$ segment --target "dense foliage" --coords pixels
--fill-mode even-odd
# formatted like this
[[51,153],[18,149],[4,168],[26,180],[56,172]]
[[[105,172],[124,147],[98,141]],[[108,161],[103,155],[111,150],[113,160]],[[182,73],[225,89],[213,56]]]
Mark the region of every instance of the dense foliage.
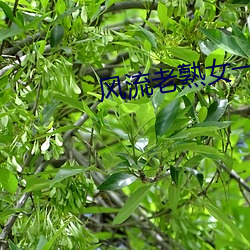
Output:
[[[97,1],[71,0],[8,0],[0,2],[0,109],[0,190],[0,249],[35,249],[39,250],[60,249],[250,249],[250,212],[249,158],[250,137],[249,76],[248,69],[250,49],[248,0],[221,1],[209,0],[133,1],[101,0]],[[179,65],[200,66],[200,74],[185,84]],[[177,76],[172,83],[165,77],[165,87],[152,77],[160,77],[161,70],[171,72]],[[149,76],[150,83],[142,76],[138,85],[131,82],[140,72]],[[112,81],[116,87],[112,92]]]

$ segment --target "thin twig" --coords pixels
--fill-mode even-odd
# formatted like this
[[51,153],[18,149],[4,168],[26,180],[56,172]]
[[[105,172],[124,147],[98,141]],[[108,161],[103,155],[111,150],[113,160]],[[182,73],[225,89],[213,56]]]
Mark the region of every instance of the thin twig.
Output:
[[[13,7],[13,11],[12,11],[14,18],[15,16],[19,0],[15,0],[14,6]],[[6,43],[6,42],[5,38],[2,42],[2,44],[0,48],[0,55],[2,55],[2,53]],[[8,28],[10,28],[12,24],[12,20],[9,19],[8,22]]]
[[250,186],[237,174],[234,170],[230,170],[226,167],[224,163],[219,164],[217,165],[224,170],[229,174],[232,179],[236,180],[239,184],[240,185],[247,191],[250,192]]
[[149,10],[147,13],[146,19],[141,26],[143,29],[145,27],[146,23],[146,21],[148,21],[150,17],[152,10],[153,7],[155,3],[155,0],[153,0]]
[[[5,224],[0,235],[0,244],[2,240],[6,240],[5,239],[9,234],[10,233],[13,226],[15,222],[18,217],[18,216],[16,213],[9,217],[9,218]],[[15,209],[19,209],[23,207],[27,201],[29,197],[31,194],[31,192],[27,192],[26,194],[25,192],[17,202],[14,208]],[[44,171],[44,170],[48,164],[48,162],[44,162],[36,169],[35,174],[37,174]]]

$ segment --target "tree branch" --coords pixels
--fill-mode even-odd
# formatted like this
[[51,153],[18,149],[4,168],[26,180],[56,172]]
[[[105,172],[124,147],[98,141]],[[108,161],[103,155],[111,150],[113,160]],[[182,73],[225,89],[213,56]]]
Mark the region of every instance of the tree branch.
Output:
[[233,170],[229,170],[226,166],[226,165],[222,163],[218,165],[220,166],[219,167],[226,171],[230,176],[230,177],[238,182],[240,186],[242,186],[246,191],[250,192],[250,187],[237,173]]
[[7,48],[3,50],[3,55],[15,55],[18,51],[22,49],[26,46],[30,45],[34,42],[44,37],[45,33],[46,32],[40,32],[38,33],[37,33],[32,36],[28,36],[24,39],[13,44],[13,47]]
[[[8,71],[12,69],[16,69],[20,67],[20,65],[21,67],[20,62],[23,62],[27,56],[28,55],[25,55],[21,57],[20,56],[19,60],[15,60],[13,63],[6,66],[0,70],[0,77],[2,76]],[[45,53],[50,51],[51,48],[50,45],[46,45],[45,47],[45,51],[44,51]]]
[[[13,214],[7,221],[4,226],[0,235],[0,242],[2,242],[9,234],[10,233],[13,226],[18,216],[17,214]],[[19,209],[23,207],[27,201],[29,197],[31,194],[31,192],[27,192],[26,194],[25,192],[17,202],[14,208],[15,209]],[[48,164],[48,162],[44,162],[39,165],[34,174],[37,174],[44,171],[44,170]]]

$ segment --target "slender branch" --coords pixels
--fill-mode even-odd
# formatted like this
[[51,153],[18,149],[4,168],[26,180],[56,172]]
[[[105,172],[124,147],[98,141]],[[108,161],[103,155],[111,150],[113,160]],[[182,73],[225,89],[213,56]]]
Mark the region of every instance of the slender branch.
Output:
[[144,22],[141,27],[144,28],[146,24],[147,23],[145,22],[149,20],[152,10],[153,7],[155,3],[155,0],[153,0],[153,1],[148,12],[147,12],[146,21],[144,21]]
[[220,164],[218,164],[220,168],[221,168],[227,172],[230,176],[230,177],[238,182],[240,186],[242,186],[246,191],[250,192],[250,186],[237,174],[234,170],[230,170],[222,163]]
[[[16,213],[9,217],[9,218],[5,224],[0,235],[0,242],[6,238],[9,234],[10,233],[13,226],[18,216]],[[31,192],[27,192],[26,194],[25,192],[17,202],[14,208],[15,209],[19,209],[23,207],[27,201],[29,197],[31,194]],[[37,174],[44,171],[44,170],[48,164],[48,162],[44,162],[36,169],[35,174]]]
[[241,107],[237,109],[231,109],[230,112],[232,114],[240,115],[244,117],[249,118],[250,116],[250,106],[244,106],[242,107]]
[[[19,0],[15,0],[15,3],[14,4],[12,14],[13,12],[13,16],[15,16]],[[5,38],[2,42],[2,44],[0,50],[0,55],[2,55],[2,53],[6,43],[6,42]],[[8,22],[8,27],[10,28],[12,24],[12,20],[9,19]]]
[[241,185],[239,185],[240,190],[245,200],[248,205],[249,207],[250,205],[250,201],[243,189]]
[[46,32],[40,32],[38,33],[37,33],[32,36],[28,36],[24,39],[13,44],[13,47],[7,48],[3,50],[3,55],[15,55],[18,51],[22,49],[26,46],[30,45],[35,41],[39,40],[39,39],[44,37],[45,33]]
[[40,95],[41,85],[42,85],[41,82],[41,80],[38,84],[38,86],[36,98],[35,103],[33,109],[33,114],[36,115],[36,113],[38,105]]
[[[12,69],[14,69],[14,70],[19,68],[21,66],[20,63],[21,62],[23,62],[26,58],[29,55],[25,55],[21,57],[20,56],[19,60],[15,60],[13,63],[8,65],[1,69],[0,70],[0,77],[2,76],[8,71]],[[46,45],[45,48],[45,52],[49,52],[51,48],[50,49],[50,45]]]

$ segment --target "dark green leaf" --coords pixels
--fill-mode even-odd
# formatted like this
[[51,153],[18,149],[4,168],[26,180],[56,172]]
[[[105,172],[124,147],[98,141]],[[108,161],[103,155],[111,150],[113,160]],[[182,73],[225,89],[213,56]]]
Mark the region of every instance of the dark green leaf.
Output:
[[238,55],[243,57],[247,57],[246,55],[237,42],[235,37],[229,36],[225,34],[221,31],[216,29],[208,29],[200,28],[201,31],[213,42],[220,48],[232,54]]
[[227,107],[228,101],[227,99],[221,99],[223,100],[216,101],[210,105],[208,109],[208,113],[206,118],[204,122],[211,121],[215,121],[213,122],[219,121],[219,120],[223,115],[225,112]]
[[247,42],[248,42],[247,38],[245,36],[239,28],[233,23],[232,24],[232,35],[241,39]]
[[155,128],[156,132],[156,136],[161,136],[165,134],[174,122],[176,118],[179,108],[179,104],[178,99],[174,99],[173,101],[160,111],[158,115],[156,117]]
[[14,20],[14,16],[12,11],[10,7],[5,3],[2,1],[0,1],[0,8],[2,8],[6,16],[12,21]]
[[137,178],[133,175],[127,173],[121,172],[113,174],[106,179],[98,188],[100,190],[117,190],[129,185],[135,181],[136,179]]
[[191,173],[191,174],[195,176],[199,183],[201,187],[202,187],[204,179],[204,177],[202,173],[193,168],[186,167],[185,169]]
[[148,30],[141,27],[140,26],[140,30],[136,32],[136,35],[140,38],[145,40],[145,39],[149,41],[151,43],[152,47],[156,48],[157,46],[155,39],[155,35],[151,32]]
[[172,166],[170,166],[170,173],[172,180],[175,184],[177,187],[178,185],[179,173],[181,170],[180,168],[176,168]]
[[186,96],[182,96],[183,102],[184,100],[185,106],[186,108],[190,108],[188,110],[188,114],[194,119],[196,119],[193,106],[190,101]]
[[50,43],[51,47],[56,47],[61,41],[63,37],[64,33],[64,29],[62,25],[60,24],[57,25],[52,29],[50,39]]

